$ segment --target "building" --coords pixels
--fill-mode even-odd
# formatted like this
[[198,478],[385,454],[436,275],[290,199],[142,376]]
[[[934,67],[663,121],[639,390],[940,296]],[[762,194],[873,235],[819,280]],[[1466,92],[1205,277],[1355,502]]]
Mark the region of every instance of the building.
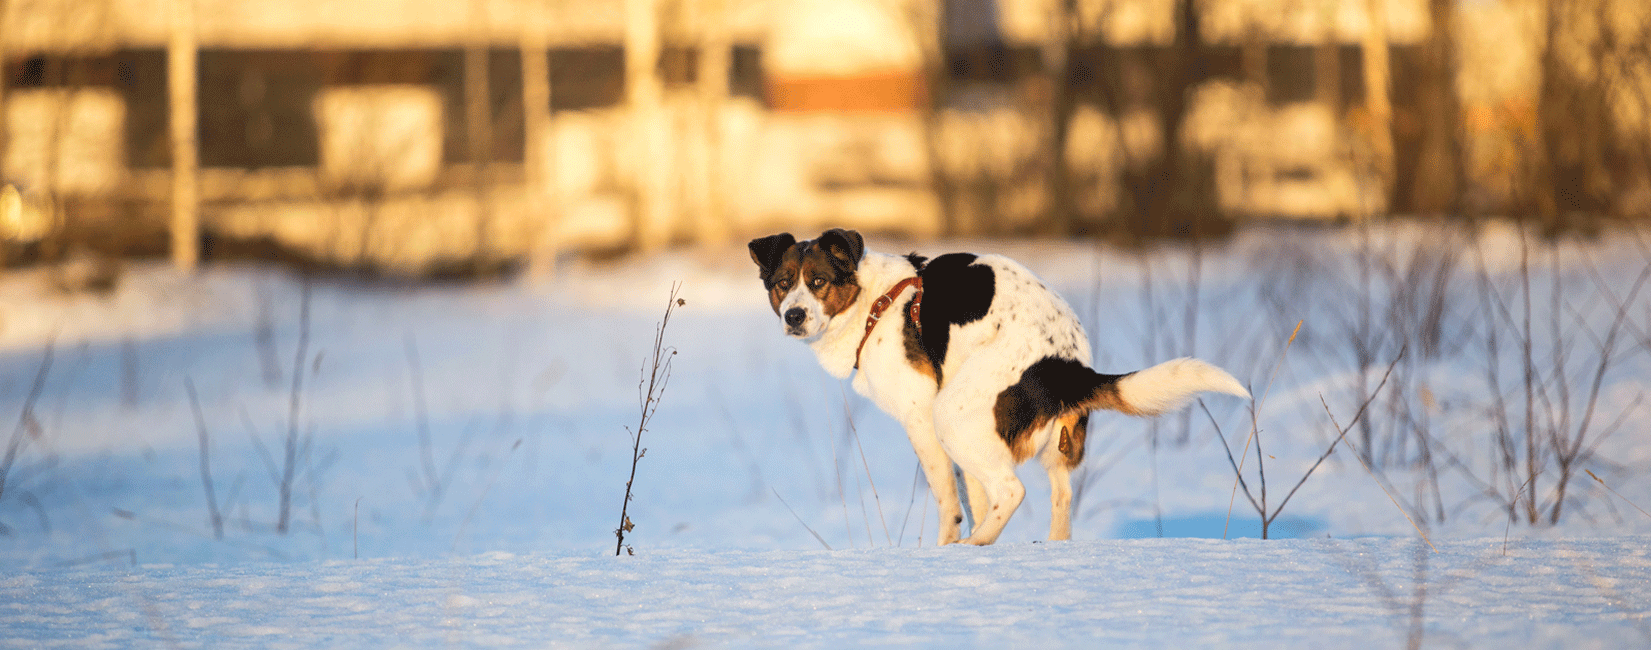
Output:
[[[1213,208],[1228,217],[1356,218],[1400,208],[1440,139],[1422,130],[1427,46],[1441,16],[1473,29],[1455,29],[1452,89],[1466,133],[1462,166],[1483,191],[1512,192],[1505,157],[1534,125],[1533,97],[1540,95],[1540,3],[1406,0],[1260,0],[1187,4],[1171,0],[353,0],[0,0],[4,72],[0,175],[28,197],[9,212],[20,234],[50,232],[126,251],[176,249],[166,235],[178,191],[209,254],[250,243],[270,243],[324,264],[412,274],[521,260],[550,261],[559,251],[649,248],[685,241],[725,241],[773,229],[840,225],[917,235],[1044,231],[1055,201],[1090,224],[1129,207],[1131,169],[1170,146],[1199,155]],[[194,51],[194,147],[174,143],[170,51]],[[1366,52],[1381,44],[1392,93],[1375,99]],[[1196,47],[1189,49],[1177,7],[1196,11]],[[197,170],[175,156],[193,150]]]

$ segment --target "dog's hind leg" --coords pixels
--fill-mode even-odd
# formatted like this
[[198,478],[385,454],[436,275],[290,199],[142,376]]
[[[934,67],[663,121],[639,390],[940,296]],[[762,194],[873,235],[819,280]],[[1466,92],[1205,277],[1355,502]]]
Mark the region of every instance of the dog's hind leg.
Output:
[[990,406],[980,407],[977,399],[975,407],[956,412],[956,417],[951,417],[936,423],[938,435],[944,440],[947,451],[969,479],[978,481],[985,496],[985,514],[975,521],[970,536],[961,542],[984,546],[995,541],[1024,497],[1025,490],[1014,472],[1015,460],[1009,448],[997,435],[993,428]]
[[1070,512],[1072,493],[1068,460],[1058,449],[1056,445],[1050,444],[1039,455],[1040,462],[1048,473],[1051,493],[1051,519],[1049,541],[1070,540],[1071,526]]
[[922,468],[939,509],[939,530],[937,545],[953,544],[959,540],[959,527],[963,517],[954,476],[952,470],[953,463],[937,438],[932,421],[927,414],[911,414],[903,423],[904,427]]
[[978,478],[971,474],[963,472],[968,502],[968,511],[972,519],[971,532],[978,530],[987,515],[990,502],[987,494]]
[[1074,412],[1063,416],[1049,424],[1051,437],[1039,454],[1039,459],[1048,474],[1051,492],[1051,523],[1049,540],[1054,541],[1070,539],[1072,490],[1070,474],[1072,468],[1080,461],[1087,432],[1087,413]]

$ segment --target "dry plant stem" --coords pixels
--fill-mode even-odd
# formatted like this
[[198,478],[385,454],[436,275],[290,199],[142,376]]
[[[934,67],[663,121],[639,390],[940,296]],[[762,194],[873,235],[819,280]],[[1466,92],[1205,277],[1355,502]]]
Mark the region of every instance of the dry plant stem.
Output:
[[619,527],[615,529],[616,539],[615,556],[619,555],[625,548],[624,536],[633,526],[628,517],[628,505],[632,498],[633,488],[637,465],[647,450],[641,446],[642,435],[655,414],[669,380],[676,348],[663,345],[663,337],[675,307],[686,304],[678,296],[681,286],[679,282],[672,285],[665,311],[657,327],[650,357],[645,360],[639,385],[639,422],[632,435],[633,443],[633,452],[629,478],[626,482]]
[[[1511,512],[1505,525],[1503,552],[1503,556],[1506,556],[1508,543],[1511,531],[1511,525],[1516,517]],[[1529,486],[1529,481],[1519,487],[1519,491],[1514,494],[1514,503],[1516,508],[1517,501],[1522,497],[1525,488]]]
[[0,499],[4,496],[8,476],[18,457],[29,439],[38,439],[41,435],[40,426],[34,414],[34,407],[43,392],[54,359],[55,337],[47,342],[33,383],[20,413],[18,423],[8,443],[4,459],[0,461]]
[[[857,447],[862,460],[862,464],[868,482],[873,493],[875,505],[878,511],[880,524],[884,530],[887,543],[892,547],[894,543],[888,528],[885,515],[881,506],[880,496],[870,473],[868,462],[852,416],[849,410],[845,391],[841,398],[843,398],[845,420]],[[868,537],[870,536],[869,523],[868,525]]]
[[308,353],[310,308],[310,282],[306,277],[301,284],[299,335],[292,372],[293,378],[289,402],[289,416],[282,476],[279,488],[279,506],[277,533],[283,535],[288,532],[290,524],[292,485],[295,476],[302,404],[304,368]]
[[1612,488],[1590,470],[1584,469],[1586,473],[1608,491],[1629,505],[1648,517],[1651,517],[1651,512],[1648,512],[1622,495]]
[[191,378],[185,377],[185,384],[197,428],[199,443],[200,471],[215,540],[223,540],[223,520],[218,506],[210,466],[210,439],[195,387]]
[[353,559],[359,559],[359,504],[363,497],[359,497],[355,500],[352,521],[352,549]]
[[[1355,447],[1353,456],[1360,461],[1361,465],[1390,499],[1401,513],[1419,534],[1424,542],[1437,553],[1437,548],[1433,545],[1422,528],[1412,519],[1407,511],[1403,508],[1381,480],[1378,479]],[[1337,423],[1327,403],[1321,395],[1321,403],[1336,429],[1341,432],[1339,439],[1352,449],[1352,443],[1345,440],[1345,434],[1346,430]]]
[[801,518],[787,502],[780,496],[778,492],[771,487],[771,490],[777,498],[791,513],[797,520],[828,552],[834,549],[824,540],[822,536],[804,522]]
[[1428,560],[1427,553],[1422,552],[1420,546],[1415,546],[1413,573],[1413,592],[1407,619],[1409,624],[1407,632],[1407,650],[1417,650],[1422,647],[1425,632],[1424,609],[1428,594],[1428,582],[1427,578]]
[[835,438],[832,442],[833,448],[833,461],[834,475],[839,495],[839,500],[842,508],[846,534],[851,544],[851,548],[855,548],[852,532],[851,523],[846,505],[846,494],[843,488],[842,481],[842,470],[838,456]]
[[[1259,399],[1252,404],[1251,413],[1252,427],[1239,462],[1235,468],[1235,481],[1230,494],[1229,505],[1223,530],[1223,539],[1227,539],[1227,534],[1230,527],[1231,513],[1242,478],[1242,470],[1251,444],[1257,441],[1259,431],[1258,416],[1260,408],[1264,404],[1272,386],[1286,359],[1289,350],[1296,339],[1304,323],[1304,319],[1298,321],[1287,341]],[[1263,513],[1265,500],[1263,495],[1262,508]],[[1258,464],[1260,461],[1258,452]],[[1230,461],[1230,451],[1228,451]]]
[[916,464],[914,471],[914,477],[912,485],[907,509],[901,524],[901,536],[896,546],[903,546],[903,540],[910,517],[910,511],[915,507],[917,494],[918,483],[922,476],[921,463]]

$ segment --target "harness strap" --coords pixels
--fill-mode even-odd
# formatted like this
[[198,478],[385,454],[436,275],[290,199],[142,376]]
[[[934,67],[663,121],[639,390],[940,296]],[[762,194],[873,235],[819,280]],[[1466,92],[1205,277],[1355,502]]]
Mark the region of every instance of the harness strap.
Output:
[[893,303],[897,296],[909,286],[915,286],[915,291],[909,312],[912,321],[916,327],[920,338],[922,328],[920,318],[920,309],[923,293],[922,281],[920,276],[913,276],[905,279],[896,284],[888,291],[876,299],[872,305],[867,320],[864,334],[856,351],[855,370],[859,368],[860,355],[872,331],[881,318],[883,314]]

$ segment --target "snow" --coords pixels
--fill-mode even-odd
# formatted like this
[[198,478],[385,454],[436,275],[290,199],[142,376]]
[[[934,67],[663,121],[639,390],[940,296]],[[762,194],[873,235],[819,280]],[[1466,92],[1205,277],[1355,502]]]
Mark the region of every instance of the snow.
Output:
[[1651,595],[1650,539],[1643,536],[1606,540],[1540,541],[1465,540],[1444,542],[1435,554],[1405,539],[1234,541],[1180,539],[1014,544],[997,547],[805,551],[670,550],[616,558],[590,553],[492,553],[440,559],[381,559],[278,564],[146,565],[118,569],[83,567],[12,575],[0,583],[0,610],[9,636],[31,647],[117,648],[161,643],[177,647],[799,647],[1244,647],[1264,648],[1395,647],[1405,645],[1418,606],[1424,636],[1437,646],[1568,648],[1621,648],[1643,643],[1648,625],[1643,607]]
[[[819,367],[806,347],[782,336],[740,247],[667,253],[617,262],[567,262],[556,277],[476,285],[412,286],[314,279],[256,266],[215,266],[186,279],[157,264],[131,264],[111,295],[56,293],[45,270],[9,271],[0,281],[0,438],[16,445],[0,501],[0,647],[613,647],[1070,646],[1335,648],[1404,646],[1415,632],[1427,647],[1632,647],[1651,643],[1651,515],[1651,444],[1643,395],[1651,380],[1651,299],[1635,293],[1601,381],[1587,445],[1557,525],[1511,523],[1496,497],[1528,490],[1495,468],[1492,376],[1506,403],[1523,409],[1519,345],[1485,348],[1487,282],[1518,312],[1523,258],[1531,261],[1532,354],[1545,378],[1533,413],[1574,430],[1583,416],[1599,350],[1648,261],[1638,232],[1549,246],[1495,225],[1474,236],[1401,225],[1369,232],[1256,229],[1197,253],[1180,246],[1136,252],[1049,241],[869,242],[887,252],[993,251],[1021,259],[1069,298],[1091,332],[1099,366],[1115,373],[1190,353],[1230,370],[1259,397],[1260,448],[1248,446],[1249,404],[1223,395],[1153,422],[1097,414],[1078,484],[1072,542],[1047,543],[1047,485],[1038,467],[1022,468],[1029,495],[996,547],[933,547],[934,508],[901,430]],[[678,352],[656,419],[644,430],[626,541],[635,555],[611,555],[638,414],[638,375],[673,281],[684,298],[664,336]],[[1259,518],[1235,480],[1212,421],[1244,461],[1246,485],[1258,491],[1262,462],[1271,512],[1351,417],[1403,348],[1387,389],[1347,440],[1386,460],[1368,471],[1340,446],[1292,496],[1262,541]],[[1436,350],[1401,335],[1425,320],[1427,282],[1400,282],[1442,251],[1450,254]],[[196,386],[224,536],[215,540],[202,478],[200,439],[185,381]],[[275,530],[287,432],[296,431],[290,532]],[[52,358],[30,427],[17,427],[48,348]],[[1535,504],[1555,503],[1556,470],[1535,480]],[[296,361],[304,294],[310,302],[306,356]],[[1426,430],[1431,464],[1404,431]],[[293,429],[293,367],[305,369]],[[1379,251],[1382,264],[1360,269],[1360,251]],[[1357,345],[1374,352],[1361,370]]]

